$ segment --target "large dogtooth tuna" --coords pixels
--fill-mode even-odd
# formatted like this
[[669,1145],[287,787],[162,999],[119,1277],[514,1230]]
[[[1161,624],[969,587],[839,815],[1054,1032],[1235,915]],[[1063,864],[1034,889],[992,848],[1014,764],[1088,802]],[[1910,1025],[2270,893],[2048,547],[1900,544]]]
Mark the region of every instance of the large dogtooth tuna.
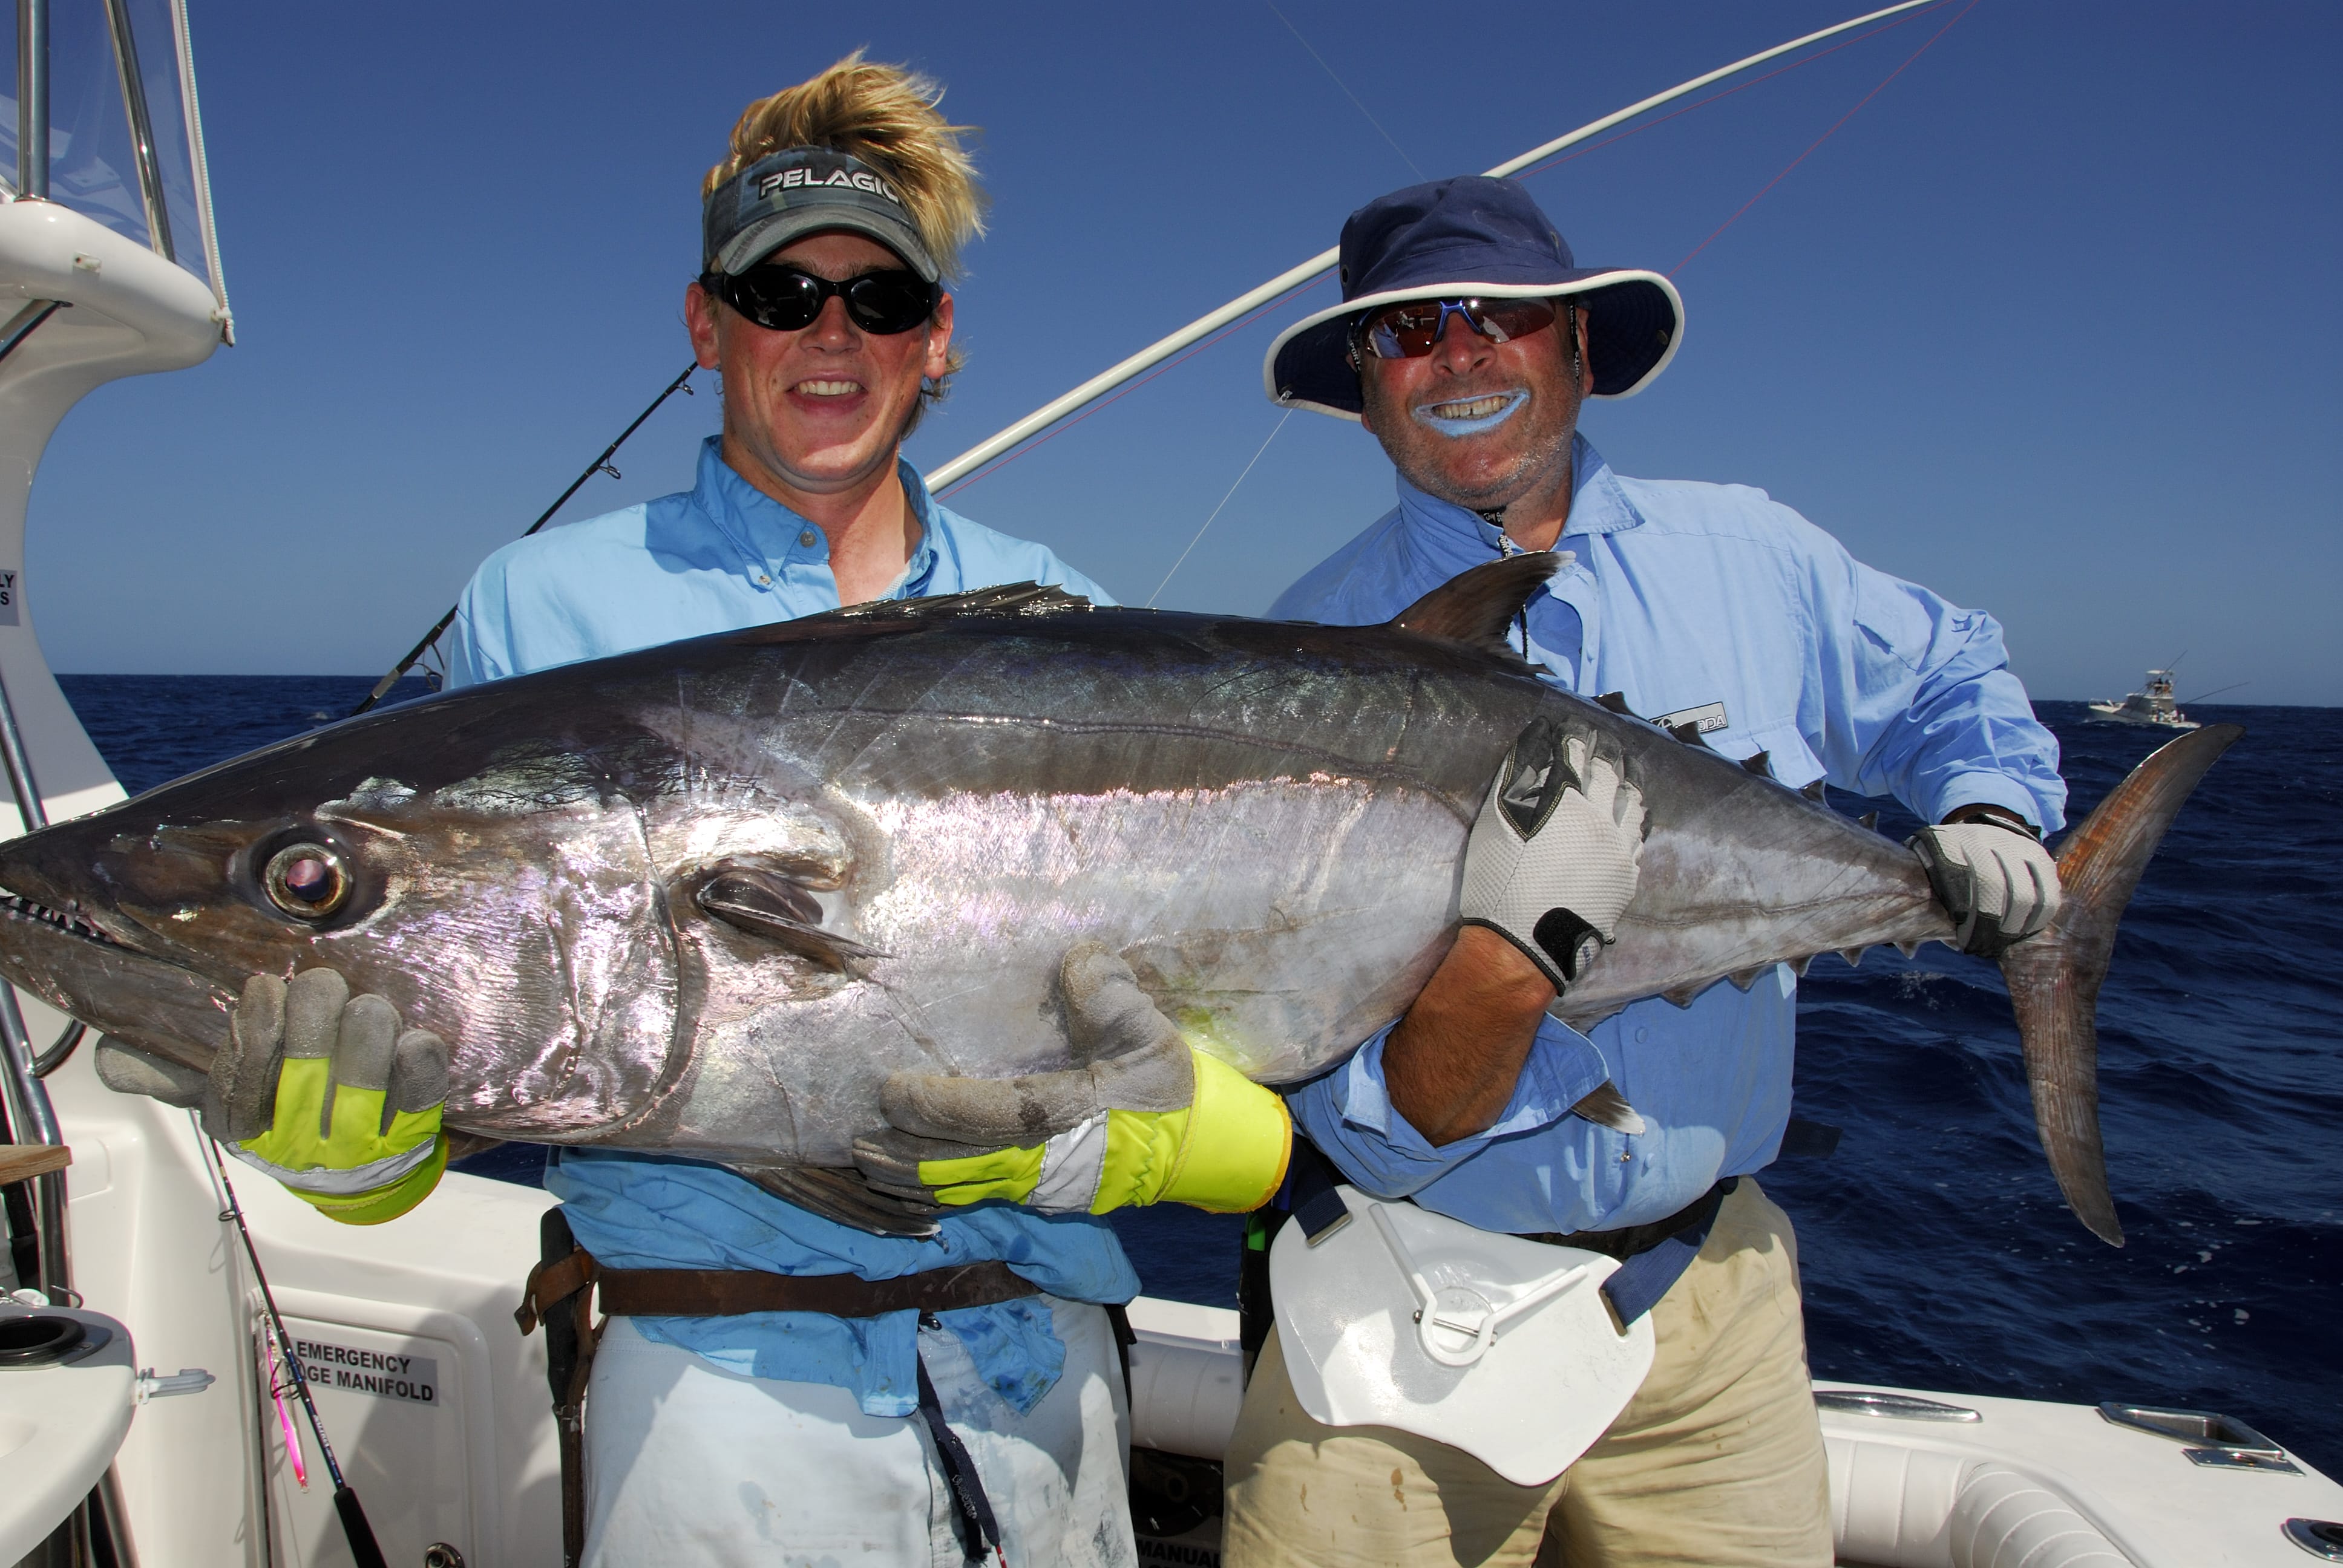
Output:
[[[1775,963],[1956,936],[1913,851],[1694,742],[1546,686],[1503,647],[1503,631],[1552,561],[1527,556],[1468,571],[1383,627],[1342,628],[1103,608],[1032,586],[855,608],[473,687],[316,731],[0,847],[0,971],[137,1050],[201,1070],[228,1043],[230,1012],[247,977],[331,967],[449,1045],[448,1128],[478,1137],[670,1150],[731,1164],[793,1200],[871,1228],[919,1230],[928,1221],[854,1175],[855,1140],[886,1131],[880,1091],[897,1070],[1001,1076],[1071,1065],[1059,972],[1070,949],[1094,942],[1120,956],[1192,1042],[1262,1082],[1286,1083],[1324,1070],[1404,1009],[1453,940],[1465,838],[1516,738],[1540,721],[1617,759],[1649,810],[1640,882],[1610,944],[1555,1007],[1583,1027],[1637,999],[1749,980]],[[2044,1146],[2070,1205],[2098,1235],[2119,1241],[2097,1131],[2093,1007],[2122,907],[2168,820],[2236,729],[2209,726],[2157,752],[2065,841],[2057,921],[2004,957]]]

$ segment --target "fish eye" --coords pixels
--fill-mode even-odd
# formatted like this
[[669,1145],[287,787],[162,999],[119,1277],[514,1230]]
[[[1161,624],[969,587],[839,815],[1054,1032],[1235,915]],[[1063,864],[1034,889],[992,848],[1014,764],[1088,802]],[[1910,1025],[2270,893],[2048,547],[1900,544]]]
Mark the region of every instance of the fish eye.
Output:
[[330,847],[304,841],[278,850],[267,862],[262,877],[263,887],[272,903],[287,915],[302,920],[320,920],[331,915],[347,901],[352,879],[340,852]]

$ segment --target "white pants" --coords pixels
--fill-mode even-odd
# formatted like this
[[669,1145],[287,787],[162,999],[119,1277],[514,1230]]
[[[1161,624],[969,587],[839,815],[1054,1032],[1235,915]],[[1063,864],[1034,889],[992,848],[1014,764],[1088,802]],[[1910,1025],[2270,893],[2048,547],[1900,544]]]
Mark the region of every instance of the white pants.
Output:
[[[622,1317],[610,1319],[592,1367],[585,1422],[587,1568],[634,1568],[653,1563],[807,1565],[851,1563],[860,1568],[963,1568],[949,1490],[920,1420],[868,1416],[851,1393],[831,1385],[738,1376],[679,1348],[650,1342]],[[946,1330],[921,1330],[918,1347],[949,1424],[967,1446],[998,1520],[1009,1568],[1128,1568],[1136,1562],[1127,1500],[1128,1416],[1112,1331],[1102,1308],[1044,1297],[1067,1351],[1064,1374],[1048,1394],[1022,1417],[977,1376],[968,1351]]]

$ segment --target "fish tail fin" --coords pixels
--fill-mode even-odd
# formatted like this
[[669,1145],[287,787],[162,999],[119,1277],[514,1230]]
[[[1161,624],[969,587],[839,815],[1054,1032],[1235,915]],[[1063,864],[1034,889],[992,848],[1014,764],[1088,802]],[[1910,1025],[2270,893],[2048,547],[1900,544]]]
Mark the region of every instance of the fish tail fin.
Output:
[[2113,1246],[2125,1241],[2107,1180],[2097,1089],[2096,1003],[2108,966],[2118,922],[2146,867],[2175,816],[2211,764],[2246,731],[2237,725],[2207,726],[2163,746],[2140,763],[2064,841],[2057,855],[2063,902],[2049,930],[2011,947],[2000,960],[2017,1020],[2039,1140],[2067,1203],[2088,1229]]

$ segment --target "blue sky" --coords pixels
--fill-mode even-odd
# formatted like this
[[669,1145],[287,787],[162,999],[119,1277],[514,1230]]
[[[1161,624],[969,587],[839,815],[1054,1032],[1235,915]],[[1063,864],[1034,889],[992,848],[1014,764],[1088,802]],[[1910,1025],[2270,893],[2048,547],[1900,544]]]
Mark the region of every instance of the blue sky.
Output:
[[[688,358],[679,296],[697,262],[697,183],[742,105],[861,46],[940,76],[954,116],[977,126],[994,212],[958,297],[969,369],[911,455],[936,463],[1157,336],[1332,243],[1353,206],[1417,177],[1475,171],[1680,79],[1855,12],[1811,0],[1423,6],[1277,0],[1343,84],[1339,86],[1263,0],[1157,5],[317,5],[194,0],[194,22],[225,258],[243,341],[197,369],[102,387],[65,419],[33,496],[27,579],[54,667],[66,671],[377,672],[439,614],[481,557],[516,533]],[[2018,672],[2045,698],[2118,694],[2183,649],[2181,695],[2247,681],[2234,700],[2343,705],[2343,455],[2336,256],[2343,251],[2343,7],[1957,0],[1916,20],[1530,179],[1583,261],[1672,268],[1956,15],[1940,39],[1676,275],[1689,308],[1683,353],[1650,392],[1590,411],[1586,431],[1622,472],[1756,484],[1839,536],[1863,558],[2002,618]],[[1043,542],[1132,602],[1149,597],[1280,417],[1261,396],[1259,357],[1279,325],[1332,297],[1326,284],[955,497],[969,516]],[[1260,612],[1286,583],[1390,506],[1390,467],[1355,426],[1295,414],[1161,595],[1164,606]],[[578,518],[684,486],[717,411],[710,384],[661,413],[564,515]]]

